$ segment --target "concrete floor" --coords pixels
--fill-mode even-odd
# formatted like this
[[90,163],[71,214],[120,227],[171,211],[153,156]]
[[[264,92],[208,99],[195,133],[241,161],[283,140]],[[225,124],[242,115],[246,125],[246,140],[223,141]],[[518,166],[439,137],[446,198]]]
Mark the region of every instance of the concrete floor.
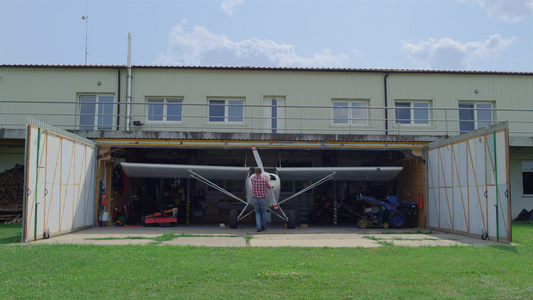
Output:
[[[452,233],[426,230],[421,231],[425,233],[415,233],[413,228],[395,229],[372,228],[360,229],[353,225],[339,225],[335,226],[319,225],[311,225],[290,230],[281,225],[271,225],[266,231],[258,233],[252,224],[242,224],[236,229],[231,229],[220,224],[205,224],[201,225],[179,225],[175,227],[95,227],[35,241],[26,244],[83,244],[106,245],[133,245],[154,243],[153,238],[171,232],[177,235],[183,234],[188,236],[175,238],[171,241],[157,242],[161,245],[201,246],[214,247],[348,247],[378,247],[391,243],[397,246],[408,246],[412,247],[427,246],[450,246],[454,245],[469,246],[510,245],[504,243]],[[137,237],[141,237],[149,239],[134,239]]]

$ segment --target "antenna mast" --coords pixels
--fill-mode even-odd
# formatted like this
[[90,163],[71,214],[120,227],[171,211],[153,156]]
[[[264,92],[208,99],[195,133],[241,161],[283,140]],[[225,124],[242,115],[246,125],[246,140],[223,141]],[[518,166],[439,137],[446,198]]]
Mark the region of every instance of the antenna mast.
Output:
[[88,20],[89,8],[89,4],[88,0],[86,2],[86,15],[82,16],[82,19],[85,20],[85,25],[86,23],[85,30],[85,65],[87,65],[88,61]]

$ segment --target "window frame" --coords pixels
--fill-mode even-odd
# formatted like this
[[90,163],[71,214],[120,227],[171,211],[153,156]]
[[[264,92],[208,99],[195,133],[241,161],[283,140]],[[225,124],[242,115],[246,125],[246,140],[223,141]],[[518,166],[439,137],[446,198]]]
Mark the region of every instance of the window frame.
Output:
[[[522,180],[522,192],[523,196],[533,197],[533,185],[530,183],[533,183],[533,161],[523,161],[521,162]],[[529,181],[529,184],[526,184],[525,181]],[[525,177],[526,173],[529,176]],[[528,166],[524,165],[526,164],[530,165]]]
[[[486,127],[485,123],[489,123],[488,126],[494,124],[495,115],[494,114],[494,102],[474,102],[460,101],[458,104],[458,112],[459,128],[460,134],[464,133],[484,127]],[[490,112],[490,120],[479,120],[478,112]],[[465,120],[461,119],[462,112],[467,112],[472,111],[472,120]],[[469,123],[473,124],[472,129],[469,130],[461,128],[461,124]],[[480,105],[489,105],[490,108],[477,107]],[[468,105],[471,106],[468,110],[466,107],[460,107]]]
[[[331,109],[332,117],[332,125],[339,126],[365,126],[369,125],[369,101],[361,99],[332,99],[332,111]],[[363,118],[359,118],[358,116],[354,116],[354,112],[363,112],[364,116]],[[338,117],[336,113],[341,112],[345,116]],[[345,106],[339,106],[345,103]]]
[[[183,122],[183,107],[184,97],[156,97],[158,96],[152,97],[146,97],[146,122],[153,123],[179,123]],[[152,115],[151,110],[151,102],[155,102],[158,101],[162,101],[162,103],[158,106],[162,106],[162,110],[161,115]],[[171,102],[176,102],[176,108],[179,109],[179,114],[173,115],[170,117],[174,118],[178,118],[178,120],[169,120],[169,103],[173,103]],[[156,120],[151,118],[155,117],[162,117]]]
[[[78,107],[77,112],[78,130],[113,130],[116,111],[115,104],[115,94],[84,93],[82,94],[78,94]],[[94,109],[92,112],[84,113],[84,109],[88,104],[92,105]],[[83,102],[81,98],[87,98],[89,97],[94,97],[94,102]],[[92,124],[84,124],[84,120],[87,121],[92,118]],[[103,101],[104,96],[112,101]],[[108,111],[110,107],[112,111]],[[105,119],[109,117],[109,121]],[[106,121],[110,123],[105,124]]]
[[[426,126],[431,126],[431,115],[430,111],[431,105],[431,100],[396,100],[394,103],[394,117],[395,115],[394,121],[396,125]],[[409,118],[399,118],[399,109],[404,110],[409,112]],[[427,118],[417,118],[417,111],[425,112]],[[428,105],[425,107],[416,107],[416,105]],[[400,104],[407,105],[409,106],[400,107],[398,106]],[[408,122],[402,122],[402,120],[406,121]]]
[[[212,97],[207,99],[207,122],[210,124],[244,124],[245,108],[245,98],[230,98]],[[223,107],[224,111],[221,115],[219,111],[213,111],[211,109]],[[231,115],[236,112],[232,110],[235,109],[241,115]],[[212,102],[223,102],[223,104],[212,104]],[[212,116],[212,112],[217,112],[218,114]],[[231,103],[233,102],[241,102],[239,103]]]

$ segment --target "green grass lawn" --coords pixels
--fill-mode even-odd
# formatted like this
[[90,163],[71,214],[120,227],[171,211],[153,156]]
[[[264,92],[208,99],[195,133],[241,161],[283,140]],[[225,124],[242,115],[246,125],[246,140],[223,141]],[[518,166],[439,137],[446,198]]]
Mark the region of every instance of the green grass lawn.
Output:
[[0,244],[4,244],[17,243],[21,242],[22,230],[22,225],[18,224],[0,224]]
[[[513,224],[513,241],[521,245],[486,246],[482,247],[459,246],[445,247],[410,247],[388,246],[376,248],[218,248],[175,246],[155,246],[35,245],[0,245],[0,299],[170,299],[364,299],[533,299],[533,272],[531,267],[533,256],[533,223]],[[0,242],[20,241],[20,228],[0,225]]]

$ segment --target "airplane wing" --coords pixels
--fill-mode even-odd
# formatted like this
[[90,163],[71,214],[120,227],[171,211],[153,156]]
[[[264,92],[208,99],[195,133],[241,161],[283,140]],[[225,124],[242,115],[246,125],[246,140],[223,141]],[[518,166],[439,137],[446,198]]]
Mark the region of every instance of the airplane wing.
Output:
[[135,163],[121,162],[121,166],[128,177],[155,178],[187,178],[191,177],[191,171],[207,179],[219,179],[242,180],[246,179],[250,171],[249,167],[210,166],[208,165],[192,165],[170,164]]
[[325,177],[333,173],[331,180],[342,180],[365,181],[389,181],[393,179],[402,171],[403,167],[289,167],[285,168],[280,167],[276,168],[278,175],[282,180],[297,181],[317,180]]
[[[127,176],[132,177],[157,178],[187,178],[191,177],[190,170],[208,179],[218,179],[243,180],[249,175],[250,167],[238,167],[198,165],[164,164],[140,163],[132,163],[122,162],[121,165]],[[395,178],[401,171],[403,167],[286,167],[288,168],[279,167],[275,169],[282,180],[299,181],[317,180],[332,174],[332,180],[374,181],[389,181]]]

